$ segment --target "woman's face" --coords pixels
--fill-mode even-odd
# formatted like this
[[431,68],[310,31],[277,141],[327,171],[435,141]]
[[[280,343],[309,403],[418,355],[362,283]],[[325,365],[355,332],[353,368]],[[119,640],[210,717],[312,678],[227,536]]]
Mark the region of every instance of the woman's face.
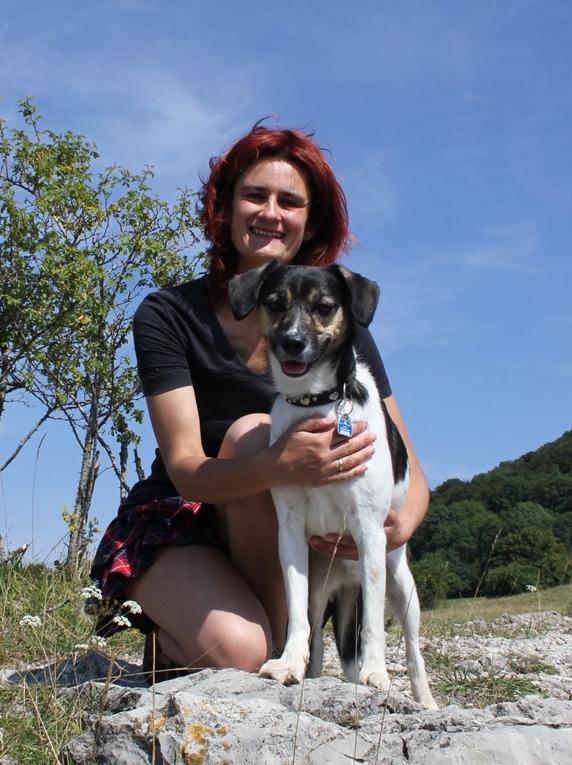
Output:
[[307,228],[311,199],[306,179],[299,169],[283,160],[269,158],[261,160],[247,168],[237,180],[233,196],[231,227],[231,239],[239,255],[237,269],[238,274],[261,265],[275,258],[282,264],[288,264],[293,260],[304,240],[312,237]]

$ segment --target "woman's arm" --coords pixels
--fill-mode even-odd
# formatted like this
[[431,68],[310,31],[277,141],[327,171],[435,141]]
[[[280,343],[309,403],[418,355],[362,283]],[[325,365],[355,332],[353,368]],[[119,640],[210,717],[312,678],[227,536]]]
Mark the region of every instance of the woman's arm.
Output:
[[[188,499],[216,504],[223,504],[256,494],[278,485],[318,486],[349,479],[367,470],[366,462],[373,452],[374,435],[366,431],[367,423],[358,424],[356,436],[349,440],[338,436],[334,431],[335,418],[309,417],[295,424],[272,445],[251,456],[235,459],[219,459],[206,457],[201,445],[199,416],[193,386],[186,386],[163,393],[146,397],[150,418],[167,472],[180,495]],[[340,473],[338,462],[342,458],[345,470]]]
[[391,418],[397,427],[407,449],[409,459],[410,475],[410,486],[404,503],[398,513],[390,511],[385,527],[387,538],[387,550],[392,550],[407,543],[426,515],[429,502],[429,490],[423,470],[416,455],[410,440],[402,417],[394,397],[390,396],[384,400]]

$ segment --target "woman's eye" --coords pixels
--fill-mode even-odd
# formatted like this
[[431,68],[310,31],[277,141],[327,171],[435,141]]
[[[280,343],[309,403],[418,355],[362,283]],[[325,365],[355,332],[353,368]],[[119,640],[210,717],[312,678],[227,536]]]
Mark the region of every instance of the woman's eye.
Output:
[[287,198],[283,198],[279,200],[279,205],[284,209],[299,209],[304,207],[304,204],[297,200],[289,197]]

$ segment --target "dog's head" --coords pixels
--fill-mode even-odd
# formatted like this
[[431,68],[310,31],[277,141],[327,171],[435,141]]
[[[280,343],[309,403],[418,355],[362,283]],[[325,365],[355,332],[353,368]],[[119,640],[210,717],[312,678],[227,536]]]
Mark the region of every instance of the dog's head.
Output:
[[273,261],[264,266],[234,277],[229,284],[228,294],[234,317],[238,320],[245,318],[257,306],[260,328],[267,341],[270,355],[275,358],[284,374],[289,377],[303,377],[317,361],[328,358],[343,345],[351,344],[354,322],[367,327],[372,319],[378,302],[379,290],[375,283],[338,265],[323,267],[285,266]]

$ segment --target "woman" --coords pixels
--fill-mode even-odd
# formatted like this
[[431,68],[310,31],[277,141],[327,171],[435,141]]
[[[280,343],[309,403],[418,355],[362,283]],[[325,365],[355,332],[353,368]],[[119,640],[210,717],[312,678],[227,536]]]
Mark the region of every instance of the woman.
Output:
[[[296,131],[257,126],[222,155],[210,161],[210,174],[200,193],[205,237],[209,243],[210,267],[207,277],[147,296],[135,315],[134,332],[139,371],[158,448],[150,477],[135,486],[102,540],[92,571],[107,598],[136,600],[145,612],[139,628],[153,635],[163,652],[174,665],[185,668],[234,667],[255,672],[285,641],[287,613],[277,546],[277,523],[269,488],[284,484],[315,486],[347,480],[363,473],[374,449],[375,435],[367,431],[367,423],[357,423],[351,440],[336,435],[333,419],[315,417],[302,420],[269,447],[269,410],[275,396],[255,312],[239,323],[234,319],[227,299],[226,287],[231,276],[262,265],[274,258],[284,264],[327,265],[338,259],[350,239],[345,198],[331,168],[312,139]],[[359,354],[370,364],[385,403],[407,446],[411,464],[411,488],[399,516],[392,512],[386,525],[389,550],[404,544],[425,516],[429,492],[370,333],[364,329],[356,343]],[[328,555],[333,554],[336,539],[313,538],[309,544]],[[358,557],[354,543],[347,538],[335,554],[351,558]]]

